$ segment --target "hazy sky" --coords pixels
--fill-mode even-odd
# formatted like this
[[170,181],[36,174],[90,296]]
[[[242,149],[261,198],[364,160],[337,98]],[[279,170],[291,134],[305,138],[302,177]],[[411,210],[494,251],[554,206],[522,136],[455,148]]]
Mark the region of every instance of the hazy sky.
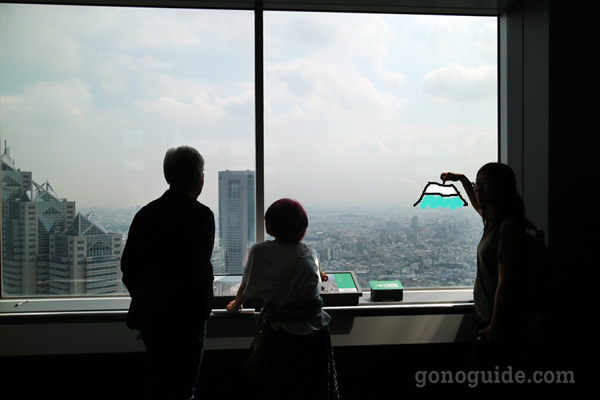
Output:
[[[145,204],[167,189],[162,174],[162,158],[167,148],[182,144],[194,145],[206,158],[206,185],[200,200],[217,210],[218,170],[254,169],[254,68],[253,13],[239,11],[140,9],[11,5],[0,4],[0,136],[7,141],[18,168],[32,172],[35,182],[49,181],[60,196],[76,201],[79,207]],[[320,205],[413,205],[428,181],[437,180],[444,169],[464,172],[474,177],[479,165],[497,158],[497,27],[495,18],[399,15],[267,12],[265,16],[265,163],[266,205],[280,197],[295,197],[309,207]]]

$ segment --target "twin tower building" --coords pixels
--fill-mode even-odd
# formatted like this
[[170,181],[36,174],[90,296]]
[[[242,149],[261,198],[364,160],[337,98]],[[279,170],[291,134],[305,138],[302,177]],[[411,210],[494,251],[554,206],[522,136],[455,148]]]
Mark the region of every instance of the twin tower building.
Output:
[[[1,187],[2,269],[3,293],[7,296],[47,296],[124,294],[126,290],[121,281],[120,260],[126,239],[125,232],[109,232],[92,212],[86,214],[76,213],[76,202],[60,198],[49,183],[39,184],[34,181],[31,173],[16,169],[9,150],[5,145],[1,160],[0,175]],[[214,272],[218,274],[242,274],[247,249],[255,242],[255,177],[253,171],[220,171],[219,176],[219,208],[216,214],[217,232],[212,261]]]

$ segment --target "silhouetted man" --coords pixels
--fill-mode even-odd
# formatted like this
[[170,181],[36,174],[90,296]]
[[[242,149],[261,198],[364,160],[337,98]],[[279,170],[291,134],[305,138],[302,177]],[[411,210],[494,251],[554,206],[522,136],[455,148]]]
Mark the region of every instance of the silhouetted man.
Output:
[[123,281],[130,293],[132,300],[127,317],[127,326],[140,331],[146,348],[149,365],[149,395],[151,399],[193,399],[204,347],[206,321],[211,311],[213,272],[210,260],[213,248],[215,231],[214,216],[211,210],[197,201],[204,184],[204,160],[198,151],[187,146],[169,149],[165,155],[163,169],[169,188],[161,197],[151,202],[140,210],[133,219],[121,261]]

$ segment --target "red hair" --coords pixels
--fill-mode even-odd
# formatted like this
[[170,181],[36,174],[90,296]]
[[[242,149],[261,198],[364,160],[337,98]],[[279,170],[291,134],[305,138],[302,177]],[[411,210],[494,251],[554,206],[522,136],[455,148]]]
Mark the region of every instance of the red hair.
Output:
[[299,202],[288,198],[284,198],[274,202],[267,210],[265,214],[265,220],[267,233],[275,238],[285,242],[294,243],[300,242],[304,236],[308,225],[308,220],[307,213]]

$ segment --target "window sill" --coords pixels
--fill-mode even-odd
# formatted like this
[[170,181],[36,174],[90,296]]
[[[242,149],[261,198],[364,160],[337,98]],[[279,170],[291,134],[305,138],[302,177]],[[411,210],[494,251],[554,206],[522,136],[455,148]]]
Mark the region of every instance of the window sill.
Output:
[[[36,298],[26,298],[4,299],[0,300],[0,323],[19,322],[36,322],[64,320],[69,321],[76,319],[97,321],[116,320],[121,320],[125,317],[130,301],[129,296],[117,296],[113,297],[84,297]],[[370,291],[364,291],[356,305],[328,306],[324,308],[330,313],[338,315],[372,316],[379,315],[448,314],[469,312],[472,307],[472,288],[444,288],[432,289],[404,289],[403,301],[371,301]],[[227,312],[221,308],[215,308],[211,317],[228,316]],[[247,313],[252,313],[253,309],[247,309]]]
[[[12,344],[0,349],[0,356],[115,353],[143,352],[144,348],[137,331],[128,329],[124,323],[130,299],[124,297],[8,299],[0,300],[0,342]],[[471,338],[473,329],[469,324],[469,316],[473,311],[471,288],[451,289],[413,289],[404,291],[403,301],[391,302],[371,302],[369,292],[364,292],[357,305],[324,307],[332,317],[330,327],[333,345],[337,347],[380,345],[463,342]],[[242,313],[232,314],[222,309],[215,309],[208,322],[206,350],[249,349],[256,331],[253,309],[245,309]]]

